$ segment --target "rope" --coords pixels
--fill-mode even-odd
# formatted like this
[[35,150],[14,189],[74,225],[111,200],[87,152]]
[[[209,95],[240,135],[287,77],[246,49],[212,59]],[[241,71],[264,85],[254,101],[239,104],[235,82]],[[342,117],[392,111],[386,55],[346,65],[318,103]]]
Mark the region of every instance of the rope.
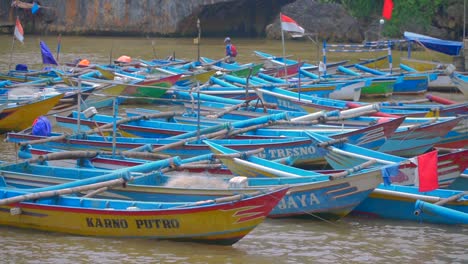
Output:
[[406,39],[402,39],[400,40],[394,40],[376,41],[369,41],[364,44],[365,45],[381,45],[381,46],[385,45],[385,46],[397,44],[397,43],[400,44],[408,41]]
[[336,52],[353,53],[371,52],[373,52],[388,51],[388,48],[383,48],[379,49],[356,49],[352,50],[344,49],[327,49],[327,51],[332,52]]

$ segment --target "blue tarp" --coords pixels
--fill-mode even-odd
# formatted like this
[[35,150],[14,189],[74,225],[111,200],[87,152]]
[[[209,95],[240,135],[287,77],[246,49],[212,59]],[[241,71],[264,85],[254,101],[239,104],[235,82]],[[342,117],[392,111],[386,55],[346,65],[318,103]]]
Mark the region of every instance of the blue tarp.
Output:
[[18,71],[26,71],[27,73],[28,69],[28,68],[26,64],[18,64],[15,66],[15,70]]
[[32,133],[33,135],[44,136],[50,136],[52,131],[52,127],[50,122],[47,117],[41,116],[40,116],[33,122]]
[[458,56],[463,47],[463,42],[444,40],[423,35],[415,33],[409,32],[404,32],[405,39],[418,43],[429,49],[442,53],[453,56]]

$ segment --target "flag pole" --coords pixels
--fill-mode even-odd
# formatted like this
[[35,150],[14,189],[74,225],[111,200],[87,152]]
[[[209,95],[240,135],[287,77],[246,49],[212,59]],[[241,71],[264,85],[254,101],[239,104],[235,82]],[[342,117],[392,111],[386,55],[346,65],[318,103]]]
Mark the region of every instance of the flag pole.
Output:
[[390,74],[394,73],[393,72],[393,65],[392,60],[393,62],[392,55],[392,51],[390,41],[388,44],[388,58],[389,62]]
[[325,76],[326,74],[327,55],[327,43],[325,39],[323,41],[323,46],[322,51],[323,55],[323,60],[322,65],[319,62],[319,79],[320,77],[320,73],[321,65],[322,67],[323,75],[321,76]]
[[153,59],[156,59],[156,53],[155,46],[155,42],[154,38],[151,42],[153,54]]
[[[13,32],[12,46],[11,47],[10,54],[10,58],[8,67],[9,71],[11,70],[11,66],[13,57],[15,42],[15,38],[16,38],[15,34],[15,30]],[[17,20],[19,19],[18,14],[17,8],[19,7],[15,6],[15,13],[16,17],[15,24],[15,28],[16,30]]]
[[57,56],[56,54],[57,62],[59,62],[59,59],[61,47],[61,32],[58,36],[57,51]]
[[200,20],[201,19],[197,18],[197,28],[198,32],[197,45],[197,61],[200,62],[200,45],[201,33],[201,29]]
[[12,62],[14,49],[15,43],[15,36],[13,35],[12,43],[10,53],[9,67],[8,65],[9,72],[11,70],[11,66]]
[[287,66],[285,62],[286,55],[285,54],[285,46],[284,35],[284,31],[281,24],[282,23],[281,18],[281,12],[280,15],[280,24],[282,40],[282,51],[283,59],[285,78],[286,80],[287,76]]
[[464,0],[464,9],[463,24],[463,36],[462,41],[464,41],[466,30],[465,32],[466,28],[466,0]]
[[112,65],[113,49],[114,47],[114,42],[112,42],[112,44],[109,55],[109,65]]

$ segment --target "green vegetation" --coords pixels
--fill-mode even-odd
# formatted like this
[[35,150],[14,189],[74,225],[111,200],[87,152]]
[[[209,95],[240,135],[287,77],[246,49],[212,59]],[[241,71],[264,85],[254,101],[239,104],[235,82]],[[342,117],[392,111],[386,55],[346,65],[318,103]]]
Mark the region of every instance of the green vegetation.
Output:
[[377,11],[382,9],[383,1],[355,0],[323,0],[320,2],[327,3],[334,3],[341,4],[345,9],[349,11],[351,15],[359,19],[368,19],[370,16],[375,15]]
[[[394,7],[391,20],[386,22],[383,34],[389,37],[399,37],[403,32],[409,28],[419,28],[426,31],[433,21],[432,20],[438,12],[447,9],[450,1],[444,0],[410,0],[400,1],[394,0]],[[366,0],[319,0],[323,3],[334,3],[341,4],[351,15],[364,22],[370,22],[381,16],[384,1]]]

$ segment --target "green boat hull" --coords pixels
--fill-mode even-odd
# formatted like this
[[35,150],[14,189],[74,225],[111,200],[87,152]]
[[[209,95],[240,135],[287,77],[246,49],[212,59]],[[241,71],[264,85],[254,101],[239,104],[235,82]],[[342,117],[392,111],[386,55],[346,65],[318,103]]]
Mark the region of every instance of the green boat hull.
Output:
[[387,97],[392,95],[393,91],[393,86],[395,82],[394,80],[373,80],[370,85],[362,88],[361,93],[362,96],[383,96]]
[[261,62],[260,64],[256,64],[256,65],[250,68],[246,68],[238,70],[233,71],[229,74],[236,76],[237,77],[245,78],[249,76],[249,74],[252,76],[254,76],[258,74],[263,66],[263,65]]

